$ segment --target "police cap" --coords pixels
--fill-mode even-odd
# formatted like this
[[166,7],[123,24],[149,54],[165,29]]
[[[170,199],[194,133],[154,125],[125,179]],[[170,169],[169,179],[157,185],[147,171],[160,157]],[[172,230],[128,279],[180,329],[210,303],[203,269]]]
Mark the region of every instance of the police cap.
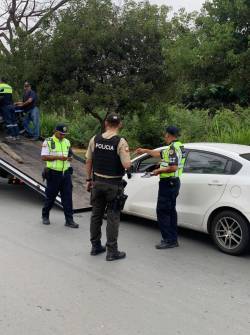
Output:
[[167,133],[169,134],[177,137],[180,136],[180,129],[178,127],[171,125],[173,126],[170,126],[166,127],[166,133]]
[[59,124],[57,124],[55,130],[56,131],[60,132],[62,134],[66,134],[68,133],[68,129],[66,125],[61,123]]
[[121,121],[121,119],[119,115],[113,112],[109,114],[108,114],[106,118],[106,120],[108,123],[115,124],[119,124]]

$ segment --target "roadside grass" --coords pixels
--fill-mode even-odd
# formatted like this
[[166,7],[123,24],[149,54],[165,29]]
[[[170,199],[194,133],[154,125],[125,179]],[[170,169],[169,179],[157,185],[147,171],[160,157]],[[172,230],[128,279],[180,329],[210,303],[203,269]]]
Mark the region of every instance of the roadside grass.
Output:
[[[219,110],[211,116],[209,110],[189,110],[182,106],[176,105],[161,105],[152,110],[152,106],[146,110],[144,114],[135,112],[125,116],[123,120],[123,127],[120,134],[127,139],[131,149],[141,146],[151,148],[160,146],[164,144],[164,140],[163,136],[166,125],[174,124],[181,128],[182,135],[181,139],[184,143],[191,142],[213,142],[234,143],[250,145],[250,108],[243,108],[236,106],[234,110],[223,109]],[[87,148],[90,138],[100,131],[100,125],[99,121],[90,115],[82,114],[78,111],[71,115],[66,117],[65,114],[55,112],[51,113],[45,112],[41,113],[41,136],[48,137],[52,135],[57,123],[65,123],[69,128],[69,132],[68,137],[74,147],[82,148]]]

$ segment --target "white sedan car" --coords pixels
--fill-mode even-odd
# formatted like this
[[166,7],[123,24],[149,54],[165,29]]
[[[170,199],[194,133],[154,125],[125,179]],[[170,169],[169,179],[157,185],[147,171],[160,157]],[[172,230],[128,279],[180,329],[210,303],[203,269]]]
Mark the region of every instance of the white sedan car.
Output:
[[[229,254],[237,255],[247,251],[250,241],[250,146],[231,144],[209,143],[191,143],[185,145],[187,156],[183,174],[181,178],[181,188],[177,201],[178,225],[184,227],[211,234],[214,242],[220,250]],[[125,213],[156,220],[156,207],[159,177],[150,176],[150,171],[154,170],[160,159],[143,154],[133,160],[131,171],[131,178],[127,180],[128,184],[126,188],[126,192],[128,198],[123,211]],[[164,147],[156,149],[161,151]]]

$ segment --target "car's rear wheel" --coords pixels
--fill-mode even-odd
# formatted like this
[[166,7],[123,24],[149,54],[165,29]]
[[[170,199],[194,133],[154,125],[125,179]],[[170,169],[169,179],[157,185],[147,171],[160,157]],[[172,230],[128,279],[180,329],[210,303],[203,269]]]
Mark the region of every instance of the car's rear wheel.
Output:
[[212,233],[213,241],[222,252],[233,255],[238,255],[243,253],[247,250],[249,243],[249,226],[247,220],[242,216],[236,212],[227,210],[221,212],[215,216],[212,222]]

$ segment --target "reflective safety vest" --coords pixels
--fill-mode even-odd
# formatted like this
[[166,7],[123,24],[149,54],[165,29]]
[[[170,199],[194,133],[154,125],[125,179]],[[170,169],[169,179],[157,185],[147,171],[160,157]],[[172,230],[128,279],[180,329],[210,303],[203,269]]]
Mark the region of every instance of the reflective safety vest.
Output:
[[165,172],[160,174],[160,179],[164,178],[175,177],[179,177],[181,176],[183,172],[183,168],[185,163],[185,152],[183,144],[179,141],[173,141],[168,147],[162,151],[162,161],[160,165],[160,168],[165,168],[169,166],[170,160],[169,156],[170,150],[174,147],[178,160],[178,168],[175,172],[171,172],[167,173]]
[[[61,156],[68,157],[69,153],[70,146],[70,141],[64,138],[64,139],[60,141],[56,136],[51,137],[53,138],[48,138],[46,139],[49,149],[50,155],[55,156]],[[65,172],[70,166],[70,162],[68,161],[55,160],[53,161],[47,161],[46,164],[47,168],[57,171]]]
[[12,87],[9,85],[5,83],[0,83],[0,94],[12,94],[13,92]]

